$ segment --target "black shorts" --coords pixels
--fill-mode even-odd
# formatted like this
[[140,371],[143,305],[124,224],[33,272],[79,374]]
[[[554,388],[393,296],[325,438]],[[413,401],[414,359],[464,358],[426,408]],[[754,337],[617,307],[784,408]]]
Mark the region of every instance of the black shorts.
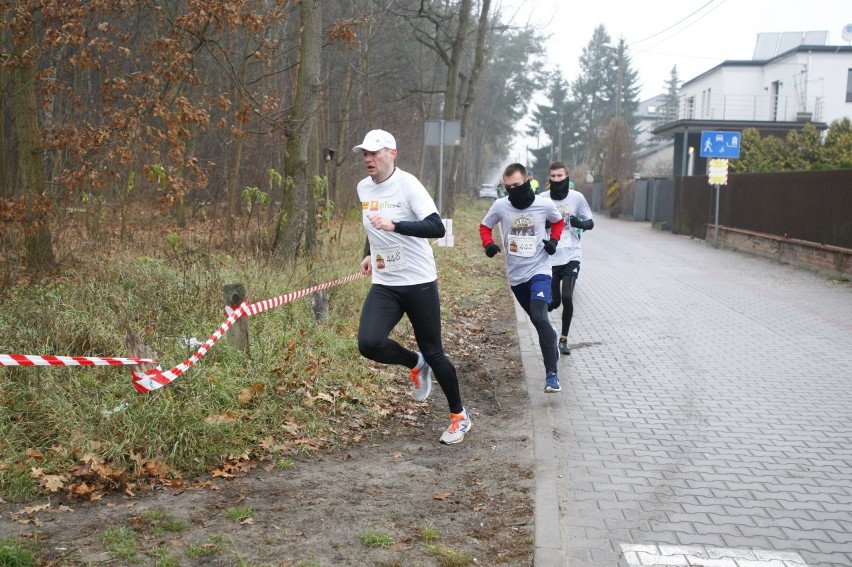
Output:
[[577,279],[580,271],[580,261],[574,260],[562,265],[552,267],[552,275],[554,280],[560,280],[568,278]]

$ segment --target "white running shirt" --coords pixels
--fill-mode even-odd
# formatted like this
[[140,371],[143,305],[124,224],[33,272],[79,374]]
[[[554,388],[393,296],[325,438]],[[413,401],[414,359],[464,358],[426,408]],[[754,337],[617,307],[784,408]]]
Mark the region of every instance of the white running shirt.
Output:
[[433,200],[423,185],[413,175],[396,168],[388,179],[377,185],[369,176],[358,183],[357,190],[362,209],[362,221],[367,233],[371,254],[373,283],[391,286],[401,286],[432,282],[437,279],[437,271],[432,249],[427,238],[408,236],[373,228],[366,215],[378,213],[393,221],[419,221],[432,214],[438,212]]
[[573,260],[581,261],[581,229],[570,226],[569,217],[573,215],[584,220],[592,219],[592,212],[584,195],[578,191],[570,189],[564,200],[552,200],[550,191],[544,192],[541,196],[550,199],[562,215],[565,222],[565,226],[557,248],[557,252],[551,257],[551,266],[562,266]]
[[544,221],[557,222],[563,218],[551,200],[536,196],[532,204],[526,209],[516,209],[506,197],[495,200],[482,222],[486,227],[493,229],[500,222],[503,241],[503,252],[506,258],[508,280],[512,286],[527,282],[536,274],[552,276],[550,257],[544,249],[544,241],[550,238]]

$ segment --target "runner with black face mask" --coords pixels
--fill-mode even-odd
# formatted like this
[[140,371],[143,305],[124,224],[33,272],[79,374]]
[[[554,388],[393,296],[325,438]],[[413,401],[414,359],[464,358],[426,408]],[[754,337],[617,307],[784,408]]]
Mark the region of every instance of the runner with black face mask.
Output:
[[[480,225],[480,235],[487,257],[493,257],[502,250],[493,240],[493,228],[500,222],[503,244],[505,249],[508,279],[513,293],[519,304],[528,315],[537,331],[545,368],[545,392],[557,392],[561,390],[558,378],[557,364],[559,355],[557,348],[556,333],[549,321],[547,307],[551,300],[551,271],[550,258],[555,252],[564,227],[563,217],[550,200],[535,195],[526,176],[526,169],[522,164],[514,163],[506,167],[503,176],[503,183],[508,196],[495,201]],[[550,223],[549,235],[546,224]]]
[[570,228],[562,232],[555,254],[551,257],[552,271],[552,299],[548,307],[548,312],[559,308],[561,303],[563,308],[561,329],[559,341],[559,350],[561,354],[570,355],[571,351],[567,339],[574,311],[573,300],[573,293],[580,269],[581,251],[581,235],[583,231],[590,230],[594,227],[591,210],[583,194],[573,189],[569,179],[567,166],[562,162],[558,161],[551,164],[549,170],[549,190],[542,193],[542,197],[551,199]]

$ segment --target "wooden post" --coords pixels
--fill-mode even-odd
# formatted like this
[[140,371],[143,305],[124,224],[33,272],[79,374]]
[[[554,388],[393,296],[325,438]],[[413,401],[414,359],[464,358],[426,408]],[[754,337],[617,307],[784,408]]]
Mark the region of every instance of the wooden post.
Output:
[[[249,317],[244,315],[226,332],[226,338],[228,342],[248,353],[250,344],[249,335]],[[223,288],[224,305],[236,308],[246,299],[246,292],[243,284],[235,283],[237,284],[226,284]]]
[[312,293],[311,306],[314,316],[317,321],[327,321],[329,318],[329,296],[327,291],[323,289],[324,290],[319,290]]

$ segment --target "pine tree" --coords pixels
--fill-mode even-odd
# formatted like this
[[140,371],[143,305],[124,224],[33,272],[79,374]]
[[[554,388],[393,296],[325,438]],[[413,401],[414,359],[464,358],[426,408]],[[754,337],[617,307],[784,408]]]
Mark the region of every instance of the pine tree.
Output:
[[674,65],[671,70],[669,79],[665,82],[664,86],[666,94],[664,103],[660,110],[660,118],[665,123],[671,122],[677,120],[679,115],[680,99],[680,94],[679,90],[680,86],[676,65]]

